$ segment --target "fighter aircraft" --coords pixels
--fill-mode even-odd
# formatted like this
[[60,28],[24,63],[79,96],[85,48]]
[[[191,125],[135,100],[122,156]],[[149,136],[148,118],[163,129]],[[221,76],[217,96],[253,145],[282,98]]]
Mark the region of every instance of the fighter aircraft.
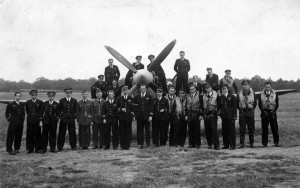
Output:
[[[123,56],[118,52],[109,46],[105,46],[109,53],[114,57],[122,64],[130,70],[134,72],[133,79],[133,87],[129,90],[128,94],[130,95],[134,93],[139,87],[141,84],[145,84],[147,87],[147,92],[149,92],[154,95],[156,95],[155,94],[154,90],[158,87],[153,83],[153,76],[151,72],[156,68],[156,66],[160,65],[169,54],[172,50],[176,43],[176,40],[174,40],[168,44],[155,59],[150,65],[147,69],[136,70],[136,68]],[[289,93],[296,91],[296,89],[288,89],[284,90],[273,90],[275,91],[277,95],[281,95]],[[0,100],[0,103],[8,104],[9,103],[13,101],[14,100]],[[257,99],[262,91],[257,91],[259,92],[255,92]],[[27,102],[24,100],[20,100],[20,102]],[[174,79],[177,76],[175,75]]]

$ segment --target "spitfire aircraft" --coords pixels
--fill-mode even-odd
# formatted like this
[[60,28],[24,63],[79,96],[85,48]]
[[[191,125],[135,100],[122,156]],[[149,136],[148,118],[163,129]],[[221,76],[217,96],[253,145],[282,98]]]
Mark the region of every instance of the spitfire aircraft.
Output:
[[[109,46],[105,46],[105,47],[111,55],[115,58],[122,64],[134,73],[133,78],[133,87],[129,90],[128,94],[130,95],[134,94],[139,87],[139,86],[143,84],[147,86],[147,92],[149,92],[155,95],[155,91],[158,86],[153,83],[154,78],[151,72],[164,61],[165,58],[167,57],[174,47],[176,43],[176,40],[174,40],[168,44],[154,60],[148,67],[147,69],[136,70],[136,68],[123,56],[118,52]],[[289,93],[296,91],[295,89],[288,89],[284,90],[273,90],[275,91],[277,95],[281,95]],[[9,103],[13,101],[14,100],[0,100],[0,103],[8,104]],[[261,92],[259,91],[258,92],[254,92],[258,98]],[[20,102],[27,102],[24,100],[20,100]],[[172,81],[173,81],[176,76],[177,75],[175,75]]]

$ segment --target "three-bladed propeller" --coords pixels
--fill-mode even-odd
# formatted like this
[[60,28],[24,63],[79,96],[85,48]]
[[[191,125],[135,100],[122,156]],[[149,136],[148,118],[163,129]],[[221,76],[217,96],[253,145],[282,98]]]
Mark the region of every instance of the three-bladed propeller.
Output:
[[137,70],[134,66],[130,64],[128,60],[118,52],[112,48],[108,46],[104,46],[113,57],[114,57],[121,63],[130,70],[137,74],[133,75],[133,82],[135,85],[129,90],[128,94],[130,95],[134,93],[135,91],[139,86],[139,85],[144,84],[151,87],[152,89],[156,90],[157,86],[157,85],[153,83],[153,76],[151,73],[156,67],[160,65],[169,54],[172,50],[176,43],[176,39],[175,39],[166,46],[155,59],[149,66],[147,69]]

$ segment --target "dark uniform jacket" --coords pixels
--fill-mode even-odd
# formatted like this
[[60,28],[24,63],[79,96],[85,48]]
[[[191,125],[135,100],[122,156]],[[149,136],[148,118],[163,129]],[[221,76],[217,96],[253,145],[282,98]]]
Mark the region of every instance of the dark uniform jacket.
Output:
[[136,118],[147,120],[149,117],[153,115],[153,99],[151,95],[147,93],[146,92],[145,97],[141,97],[141,94],[136,95],[134,101],[134,102],[136,105],[136,110],[135,108],[136,114]]
[[[157,76],[158,80],[154,80],[155,84],[161,87],[162,87],[164,92],[167,92],[168,90],[166,83],[166,78],[165,73],[161,65],[157,65],[159,66],[155,67],[153,71],[154,71],[156,76]],[[151,63],[146,67],[148,68],[151,64]]]
[[118,105],[118,101],[115,99],[114,99],[112,104],[111,105],[110,100],[105,101],[103,108],[103,118],[107,120],[105,121],[110,121],[114,119],[117,120],[118,120],[118,109],[119,109]]
[[182,61],[181,59],[177,59],[174,66],[174,70],[177,72],[177,78],[188,78],[188,73],[190,70],[190,64],[189,60],[185,59]]
[[[156,98],[153,99],[153,118],[157,120],[167,120],[168,118],[168,114],[167,114],[169,110],[169,106],[168,101],[165,97],[161,97],[160,101],[157,96]],[[163,110],[165,111],[161,112],[159,111],[163,109]]]
[[19,103],[18,105],[16,101],[12,101],[14,102],[9,103],[6,108],[5,115],[6,118],[8,122],[10,122],[12,124],[23,124],[25,117],[25,111],[24,104],[20,102]]
[[112,82],[114,79],[118,81],[120,76],[120,73],[118,67],[119,66],[113,65],[113,68],[112,68],[109,66],[108,65],[105,69],[104,76],[105,74],[105,81],[106,81],[108,85],[112,84]]
[[70,102],[68,102],[66,98],[62,98],[59,102],[60,121],[64,122],[65,123],[75,123],[74,121],[76,118],[76,112],[77,104],[77,100],[71,97],[70,100]]
[[59,118],[59,111],[58,106],[59,104],[55,101],[52,102],[52,105],[50,105],[50,101],[45,101],[42,106],[41,114],[41,118],[44,124],[57,123],[57,122]]
[[106,94],[106,91],[108,86],[107,82],[103,81],[101,84],[99,81],[96,81],[91,87],[92,98],[96,98],[96,91],[98,87],[102,92],[104,94]]
[[113,90],[115,93],[115,97],[116,99],[120,97],[121,95],[121,89],[117,84],[115,87],[112,85],[110,85],[107,90],[108,93],[109,90]]
[[222,119],[236,119],[237,117],[237,105],[235,96],[229,93],[228,92],[227,97],[223,95],[222,95],[219,97],[217,102],[219,114]]
[[93,110],[91,101],[90,100],[86,100],[85,102],[82,100],[80,100],[77,104],[77,111],[76,109],[77,115],[77,120],[80,126],[81,125],[91,125],[92,119]]
[[223,85],[227,84],[229,87],[229,92],[233,92],[231,93],[236,94],[238,93],[238,89],[237,86],[232,77],[231,77],[228,79],[225,78],[227,77],[223,77],[220,81],[220,86],[219,86],[220,88],[219,89],[221,90]]
[[[129,70],[126,75],[125,80],[125,84],[127,87],[128,85],[130,89],[132,86],[132,82],[131,77],[133,77],[133,72],[130,70]],[[138,64],[138,66],[136,62],[132,64],[136,69],[137,70],[144,69],[144,65],[141,63]]]
[[203,85],[199,82],[198,81],[196,86],[194,82],[190,82],[189,85],[195,85],[197,91],[201,94],[203,90]]
[[103,109],[103,105],[104,107],[105,100],[101,98],[100,101],[97,99],[96,99],[92,102],[93,114],[93,123],[100,124],[102,123]]
[[[133,98],[131,96],[127,96],[127,99],[124,98],[124,96],[121,96],[118,101],[119,101],[119,120],[131,120],[133,115],[132,113],[134,110]],[[122,108],[126,108],[126,112],[124,112],[123,113]]]
[[41,117],[41,111],[43,102],[41,100],[37,99],[36,100],[34,103],[32,100],[28,100],[26,103],[27,122],[34,123],[36,123],[40,121]]
[[[213,74],[211,77],[208,73],[206,76],[206,80],[205,78],[206,83],[209,83],[212,87],[213,90],[218,91],[219,89],[218,81],[219,81],[218,75],[213,73]],[[204,88],[203,86],[203,92],[206,92]]]

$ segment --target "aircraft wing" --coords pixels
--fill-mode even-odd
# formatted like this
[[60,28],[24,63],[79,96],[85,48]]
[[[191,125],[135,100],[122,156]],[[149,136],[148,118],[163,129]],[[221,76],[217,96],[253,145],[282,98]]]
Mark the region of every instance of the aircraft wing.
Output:
[[[277,96],[282,95],[289,93],[294,92],[297,90],[295,89],[288,89],[284,90],[274,90],[276,93],[276,95],[279,95]],[[261,93],[261,91],[257,92],[255,92],[256,97],[260,97],[259,96]]]

